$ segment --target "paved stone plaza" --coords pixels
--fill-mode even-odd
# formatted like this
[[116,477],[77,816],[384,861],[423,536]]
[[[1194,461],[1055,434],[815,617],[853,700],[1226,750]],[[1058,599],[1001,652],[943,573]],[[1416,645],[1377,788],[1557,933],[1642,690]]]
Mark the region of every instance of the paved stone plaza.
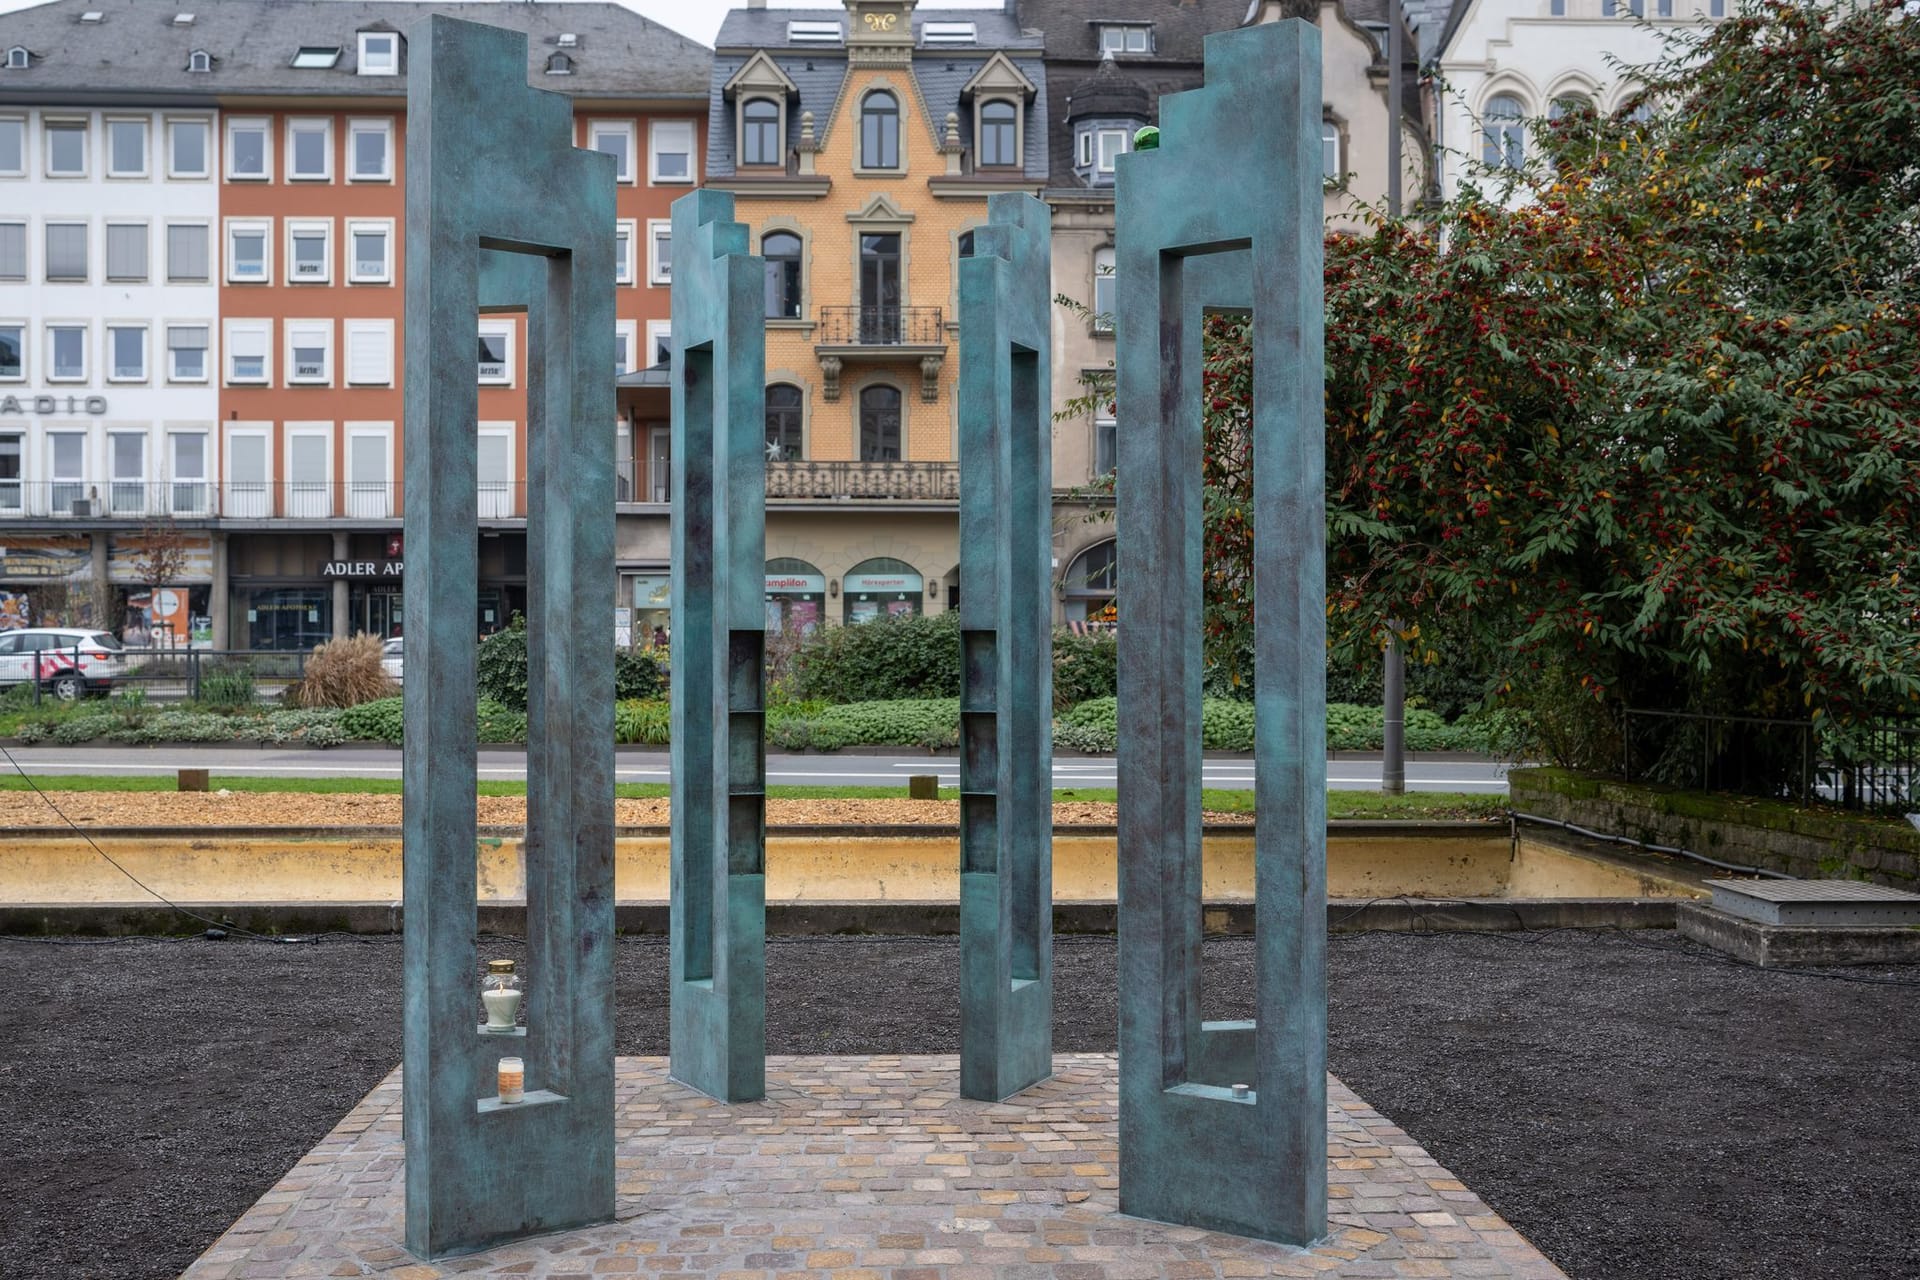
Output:
[[748,1277],[830,1276],[848,1280],[1074,1280],[1272,1276],[1564,1278],[1562,1273],[1399,1130],[1334,1079],[1329,1088],[1330,1239],[1308,1251],[1124,1217],[1117,1213],[1115,1058],[1107,1053],[1057,1056],[1057,1076],[1004,1105],[969,1102],[958,1095],[957,1056],[772,1057],[765,1102],[726,1107],[669,1081],[661,1058],[620,1058],[617,1065],[619,1221],[431,1265],[418,1264],[403,1251],[399,1071],[389,1076],[185,1273],[183,1280],[379,1276],[402,1280],[464,1274],[539,1277],[602,1275]]

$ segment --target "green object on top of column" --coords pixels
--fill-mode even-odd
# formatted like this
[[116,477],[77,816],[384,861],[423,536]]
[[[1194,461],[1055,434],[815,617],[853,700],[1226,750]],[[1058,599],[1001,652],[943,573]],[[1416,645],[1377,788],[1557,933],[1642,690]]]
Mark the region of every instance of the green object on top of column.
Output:
[[[614,165],[609,156],[574,148],[570,100],[528,87],[526,35],[432,15],[415,24],[409,41],[405,367],[406,618],[413,672],[404,687],[404,1040],[405,1242],[425,1259],[470,1252],[512,1239],[610,1220],[614,1216],[612,646],[578,619],[602,616],[613,569],[613,393]],[[478,539],[476,316],[484,311],[524,310],[528,317],[529,758],[525,1025],[501,1033],[482,1030],[476,926],[476,617]],[[502,1058],[524,1060],[524,1101],[502,1100],[495,1081]]]
[[[1323,1235],[1326,1221],[1323,346],[1320,38],[1316,27],[1297,19],[1207,36],[1204,88],[1161,98],[1162,144],[1119,158],[1116,177],[1119,458],[1117,472],[1119,654],[1120,1210],[1127,1214],[1302,1245]],[[1256,730],[1256,1021],[1204,1022],[1201,1008],[1202,330],[1208,310],[1251,311]]]
[[974,254],[959,265],[961,538],[961,1093],[968,1098],[999,1101],[1051,1075],[1051,902],[1050,381],[1050,212],[1031,195],[992,195],[988,223],[975,231]]
[[733,195],[699,190],[674,201],[671,380],[672,437],[671,1016],[670,1071],[674,1079],[726,1102],[755,1101],[765,1090],[765,761],[764,757],[765,525],[764,259],[748,254],[748,228],[734,219]]

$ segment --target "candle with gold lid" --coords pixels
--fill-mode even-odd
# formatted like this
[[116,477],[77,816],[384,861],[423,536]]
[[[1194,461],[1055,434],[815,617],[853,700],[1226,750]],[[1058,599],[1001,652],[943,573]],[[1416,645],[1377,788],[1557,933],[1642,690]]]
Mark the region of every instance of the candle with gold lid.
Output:
[[487,1018],[484,1029],[490,1032],[506,1032],[515,1028],[523,990],[522,978],[516,971],[515,961],[509,959],[494,959],[487,962],[487,973],[482,980],[482,998]]

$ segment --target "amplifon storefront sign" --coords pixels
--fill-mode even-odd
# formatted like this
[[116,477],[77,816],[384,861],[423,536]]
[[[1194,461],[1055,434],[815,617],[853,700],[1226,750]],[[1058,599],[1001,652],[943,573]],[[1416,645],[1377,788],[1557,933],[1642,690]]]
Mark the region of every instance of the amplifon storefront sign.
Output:
[[778,573],[765,575],[765,594],[796,595],[818,595],[825,593],[826,585],[824,574]]
[[0,415],[32,415],[47,416],[59,414],[103,416],[108,412],[108,400],[102,396],[91,396],[31,394],[23,396],[8,395],[0,396]]

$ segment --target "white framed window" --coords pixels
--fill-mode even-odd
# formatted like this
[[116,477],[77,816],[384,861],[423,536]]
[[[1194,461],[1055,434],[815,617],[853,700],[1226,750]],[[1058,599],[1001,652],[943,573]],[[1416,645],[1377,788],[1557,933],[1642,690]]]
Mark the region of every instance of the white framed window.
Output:
[[325,117],[299,117],[289,119],[286,124],[287,170],[285,177],[290,182],[329,181],[332,175],[331,120]]
[[46,438],[53,510],[63,513],[77,510],[75,504],[85,501],[87,496],[87,435],[84,431],[49,431]]
[[670,363],[672,353],[671,322],[667,320],[647,321],[646,328],[646,357],[648,367]]
[[399,36],[392,32],[374,32],[364,31],[358,33],[357,74],[365,76],[392,76],[399,74]]
[[21,117],[0,117],[0,178],[11,177],[24,177],[26,173],[26,120]]
[[513,457],[515,432],[513,422],[483,422],[478,423],[477,447],[478,515],[482,518],[506,518],[513,516]]
[[226,176],[229,180],[262,181],[270,179],[272,170],[272,140],[269,122],[265,117],[229,117],[225,127]]
[[109,323],[106,328],[106,343],[108,382],[144,382],[147,377],[147,327],[143,324]]
[[0,322],[0,381],[21,381],[25,379],[26,349],[25,342],[26,326],[23,321]]
[[48,222],[45,227],[46,263],[45,275],[48,282],[85,282],[89,276],[89,249],[90,229],[86,222]]
[[615,368],[616,376],[633,371],[638,367],[635,362],[635,347],[637,339],[638,322],[629,320],[616,321],[615,330]]
[[109,511],[117,516],[146,514],[148,437],[144,431],[111,431],[107,438],[110,468]]
[[289,385],[328,385],[332,378],[332,321],[323,319],[289,320],[282,323],[287,349],[285,356],[286,380]]
[[392,150],[393,122],[391,118],[352,119],[348,125],[348,174],[351,181],[390,181],[392,177]]
[[193,50],[190,54],[187,70],[191,73],[210,73],[212,69],[212,59],[210,54],[203,50]]
[[1344,175],[1341,160],[1341,142],[1339,126],[1334,120],[1322,119],[1321,136],[1323,180],[1327,182],[1339,182]]
[[348,278],[351,283],[390,283],[392,279],[391,252],[393,220],[350,220],[346,224],[348,263]]
[[169,282],[205,282],[210,279],[209,228],[205,223],[169,223],[166,227],[166,274]]
[[286,427],[285,453],[287,474],[285,515],[297,518],[326,518],[336,514],[332,493],[333,426],[331,422],[289,422]]
[[85,324],[53,323],[46,326],[48,350],[47,357],[47,382],[84,382],[87,378],[87,360],[88,328]]
[[211,134],[210,123],[206,118],[169,118],[166,123],[168,157],[167,176],[172,179],[204,179],[211,175],[210,150]]
[[166,336],[168,355],[168,379],[173,382],[188,383],[205,383],[208,378],[208,350],[209,326],[203,324],[167,325]]
[[0,431],[0,514],[21,515],[24,508],[24,488],[25,434],[18,431]]
[[225,320],[223,347],[226,359],[226,382],[231,385],[265,385],[271,376],[270,354],[272,323],[267,319]]
[[1093,163],[1093,135],[1091,131],[1080,131],[1076,137],[1077,151],[1076,162],[1079,167],[1090,167]]
[[649,283],[660,286],[671,285],[671,276],[672,229],[670,220],[648,220]]
[[85,119],[43,118],[44,173],[48,178],[85,178],[88,173],[88,151],[89,147],[88,124]]
[[636,232],[636,221],[628,219],[617,221],[615,249],[616,284],[629,285],[634,284],[633,253],[633,244]]
[[331,280],[330,221],[287,219],[288,236],[286,282],[290,284],[326,284]]
[[31,52],[23,46],[14,46],[7,49],[6,65],[9,70],[25,70],[30,68],[31,60]]
[[1098,396],[1093,416],[1093,476],[1098,477],[1114,472],[1117,461],[1117,424],[1115,404],[1110,392]]
[[0,281],[26,281],[28,271],[27,250],[27,227],[23,221],[0,222]]
[[242,518],[261,518],[271,514],[270,488],[271,474],[270,431],[265,426],[257,424],[227,426],[222,457],[225,473],[225,491],[222,502],[222,514]]
[[692,121],[655,120],[649,124],[649,181],[658,184],[692,184],[698,179],[694,157],[695,126]]
[[231,283],[269,282],[272,271],[271,248],[272,220],[229,220],[226,227],[226,280]]
[[1112,173],[1115,167],[1115,158],[1131,150],[1131,137],[1125,129],[1101,129],[1095,135],[1096,155],[1096,171],[1102,173]]
[[390,424],[355,423],[347,422],[346,427],[347,464],[347,515],[356,518],[388,518],[392,513],[392,429]]
[[149,121],[145,118],[109,118],[105,122],[107,173],[108,178],[130,178],[143,179],[149,176],[148,153]]
[[299,47],[294,55],[290,65],[295,69],[331,69],[336,67],[343,52],[339,46],[316,45]]
[[167,436],[169,471],[166,497],[168,508],[175,515],[206,514],[210,509],[208,432],[204,430],[173,430]]
[[481,321],[478,331],[478,382],[484,385],[512,385],[514,372],[513,349],[514,326],[511,321]]
[[616,161],[616,182],[630,185],[635,179],[633,156],[635,141],[635,130],[632,121],[621,121],[596,120],[589,123],[589,146],[593,150],[614,156]]
[[145,222],[108,222],[105,227],[106,245],[106,280],[117,282],[145,282],[149,275],[149,250],[150,228]]
[[1093,330],[1097,333],[1110,333],[1114,332],[1113,317],[1116,304],[1117,280],[1115,273],[1116,255],[1113,247],[1104,247],[1096,250],[1093,259]]
[[394,322],[390,320],[350,320],[344,321],[345,381],[349,386],[391,386],[393,379]]
[[1145,24],[1102,24],[1099,29],[1102,52],[1144,54],[1153,51],[1152,28]]

